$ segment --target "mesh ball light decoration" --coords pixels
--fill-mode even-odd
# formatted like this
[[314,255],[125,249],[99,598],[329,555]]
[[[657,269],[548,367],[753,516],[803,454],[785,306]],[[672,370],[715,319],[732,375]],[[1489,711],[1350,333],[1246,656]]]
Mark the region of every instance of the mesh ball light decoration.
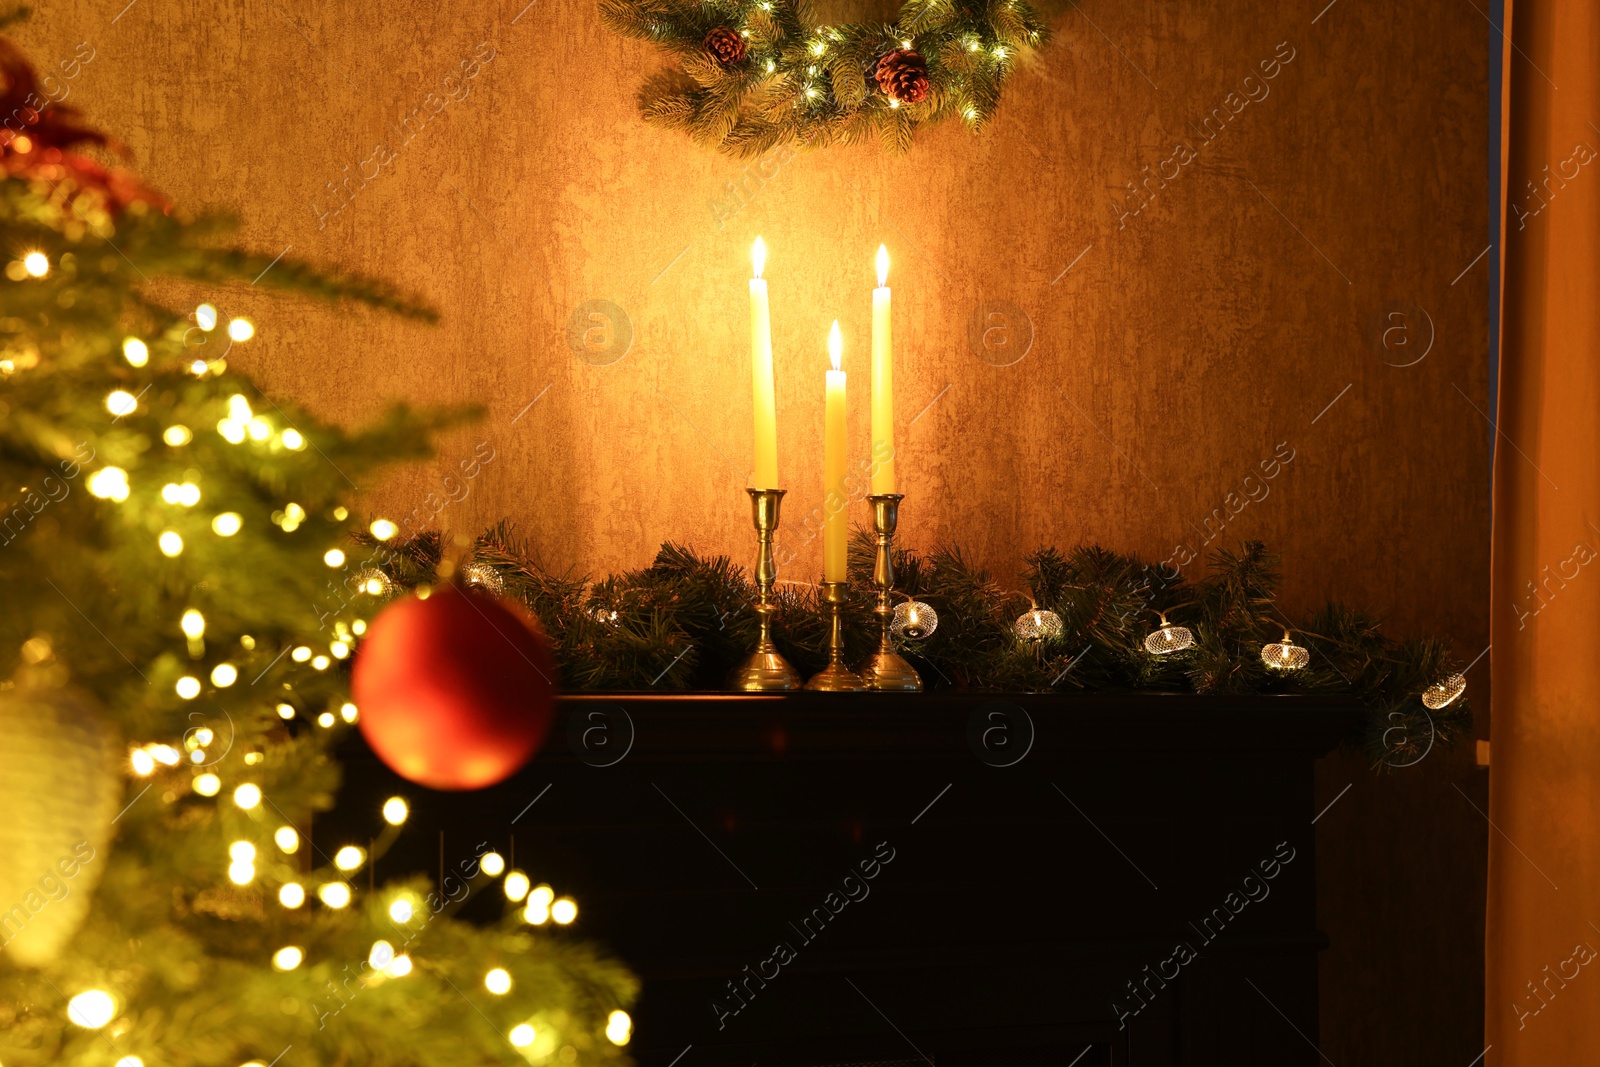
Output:
[[1463,674],[1457,673],[1430,686],[1423,692],[1421,698],[1424,705],[1431,710],[1438,710],[1446,707],[1460,697],[1466,688],[1466,680]]
[[357,653],[352,673],[352,695],[360,710],[360,728],[369,745],[388,767],[409,781],[442,791],[486,788],[514,774],[542,745],[554,715],[556,673],[547,638],[520,606],[491,597],[478,588],[452,584],[392,602],[373,620]]
[[1016,620],[1014,628],[1017,637],[1024,642],[1040,643],[1061,637],[1064,632],[1064,624],[1059,615],[1052,611],[1040,609],[1035,605]]
[[921,640],[933,635],[938,624],[938,616],[934,609],[924,601],[908,600],[896,606],[890,621],[890,631],[893,635],[910,640]]
[[1269,668],[1281,671],[1299,670],[1307,665],[1310,657],[1307,649],[1294,643],[1290,632],[1286,631],[1281,641],[1264,645],[1261,654],[1262,661]]
[[1160,613],[1161,627],[1146,636],[1144,643],[1145,650],[1154,655],[1167,655],[1187,650],[1194,645],[1194,637],[1192,631],[1185,627],[1169,623],[1164,613]]
[[503,595],[505,585],[503,577],[495,567],[482,561],[471,561],[462,566],[462,578],[466,585],[479,589],[497,598]]
[[395,584],[383,570],[373,567],[367,567],[358,572],[355,578],[356,587],[362,592],[374,597],[385,598],[393,594],[395,590]]

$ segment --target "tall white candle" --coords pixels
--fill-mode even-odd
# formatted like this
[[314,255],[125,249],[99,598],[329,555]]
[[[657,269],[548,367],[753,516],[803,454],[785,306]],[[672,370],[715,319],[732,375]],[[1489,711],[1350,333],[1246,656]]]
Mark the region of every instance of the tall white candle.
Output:
[[762,489],[778,488],[774,377],[769,304],[767,282],[761,277],[766,257],[765,243],[758,237],[752,246],[753,276],[750,282],[752,369],[753,383],[755,488]]
[[823,543],[825,581],[843,583],[847,578],[848,523],[846,405],[846,373],[841,369],[842,342],[839,324],[835,321],[830,332],[828,346],[832,367],[825,374],[826,395],[824,436],[825,456]]
[[873,292],[871,371],[871,436],[872,490],[874,494],[896,493],[894,438],[894,411],[891,312],[891,291],[887,284],[889,259],[886,247],[881,245],[877,254],[878,287]]

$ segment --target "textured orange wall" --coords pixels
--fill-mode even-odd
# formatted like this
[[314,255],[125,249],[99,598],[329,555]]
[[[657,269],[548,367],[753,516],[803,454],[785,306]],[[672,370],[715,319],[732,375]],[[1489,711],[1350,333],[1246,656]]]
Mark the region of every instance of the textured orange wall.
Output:
[[[145,173],[183,204],[238,212],[250,244],[382,275],[434,301],[444,317],[435,329],[367,313],[272,305],[251,293],[221,294],[224,309],[252,312],[261,334],[242,361],[269,389],[338,419],[362,419],[388,401],[485,400],[488,420],[448,439],[438,462],[363,488],[395,518],[421,506],[479,439],[497,455],[440,520],[466,530],[511,516],[555,567],[637,567],[668,536],[744,557],[751,541],[742,489],[751,461],[745,282],[751,238],[770,243],[782,463],[794,522],[820,498],[823,338],[834,316],[846,329],[856,446],[866,453],[870,258],[881,241],[894,256],[904,534],[913,545],[956,536],[1003,571],[1035,544],[1090,539],[1164,560],[1181,545],[1204,556],[1207,518],[1248,501],[1214,544],[1261,536],[1284,553],[1290,612],[1331,595],[1392,610],[1396,631],[1440,630],[1470,659],[1487,643],[1486,260],[1486,24],[1455,0],[1379,6],[1363,1],[1133,3],[1084,0],[1055,14],[1056,40],[1011,82],[1003,112],[983,136],[939,128],[902,159],[869,147],[748,165],[711,155],[638,121],[632,95],[657,54],[604,31],[589,0],[438,7],[413,0],[212,5],[195,0],[140,0],[129,8],[72,0],[47,8],[18,35],[43,65],[93,45],[69,98],[128,141]],[[1326,1050],[1335,1062],[1463,1062],[1479,1052],[1483,823],[1453,785],[1476,797],[1483,786],[1466,753],[1442,754],[1380,780],[1349,756],[1324,763],[1318,790],[1324,803],[1355,782],[1323,820]],[[632,321],[632,349],[609,366],[578,357],[568,343],[568,317],[589,300],[612,300]],[[1283,441],[1295,457],[1274,480],[1245,482]],[[1168,175],[1136,215],[1125,182]],[[788,576],[808,579],[821,565],[812,541]],[[327,184],[366,173],[341,211]]]

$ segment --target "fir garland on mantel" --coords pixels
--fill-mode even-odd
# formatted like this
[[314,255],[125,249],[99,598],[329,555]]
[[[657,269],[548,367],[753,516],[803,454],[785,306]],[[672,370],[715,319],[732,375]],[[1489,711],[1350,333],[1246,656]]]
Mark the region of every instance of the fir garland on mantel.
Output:
[[[1291,627],[1275,607],[1279,561],[1259,542],[1247,542],[1237,552],[1215,552],[1207,576],[1191,583],[1133,557],[1090,545],[1066,553],[1043,547],[1024,558],[1025,593],[1004,589],[957,547],[945,546],[926,554],[896,548],[897,595],[927,603],[938,613],[937,628],[921,641],[901,637],[899,648],[918,668],[929,688],[1029,692],[1111,689],[1219,694],[1266,693],[1340,693],[1355,696],[1370,712],[1363,743],[1376,765],[1405,766],[1422,759],[1434,744],[1451,745],[1470,728],[1471,711],[1456,687],[1460,667],[1442,638],[1391,641],[1370,614],[1333,603]],[[717,690],[756,642],[755,590],[744,570],[724,556],[705,557],[680,544],[665,543],[650,566],[593,581],[587,576],[552,574],[504,522],[477,538],[461,569],[466,581],[523,603],[545,625],[566,687],[581,690]],[[779,583],[774,634],[781,651],[806,676],[827,662],[828,619],[815,586]],[[438,532],[381,544],[363,535],[377,565],[356,575],[364,590],[386,594],[437,582],[443,552]],[[850,547],[849,572],[854,594],[845,614],[850,663],[865,658],[878,641],[871,533],[857,528]],[[1311,656],[1302,670],[1276,671],[1262,661],[1263,644],[1280,640],[1287,628]],[[1193,632],[1193,646],[1164,656],[1150,653],[1144,643],[1163,616]],[[1036,608],[1059,615],[1061,634],[1031,642],[1017,637],[1018,617]]]
[[652,41],[678,60],[678,68],[648,81],[641,91],[641,111],[648,122],[688,133],[696,142],[734,156],[753,156],[784,143],[810,147],[856,143],[876,136],[896,153],[907,151],[919,126],[958,117],[976,132],[997,110],[1003,85],[1023,52],[1044,43],[1049,28],[1026,0],[905,0],[895,24],[815,26],[803,0],[600,0],[602,20],[619,33]]

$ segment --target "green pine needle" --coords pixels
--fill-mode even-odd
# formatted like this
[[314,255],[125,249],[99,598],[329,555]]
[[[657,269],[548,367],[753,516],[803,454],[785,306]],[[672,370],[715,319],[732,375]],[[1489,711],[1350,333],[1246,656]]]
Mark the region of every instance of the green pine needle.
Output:
[[[672,73],[699,86],[699,94],[687,94],[670,79],[651,78],[641,90],[640,111],[649,123],[684,132],[697,142],[735,157],[750,157],[785,143],[810,148],[859,143],[874,136],[894,155],[908,152],[920,127],[956,118],[975,131],[981,129],[997,111],[1004,85],[1022,54],[1044,44],[1049,29],[1037,10],[1019,0],[988,0],[975,9],[944,0],[906,0],[896,24],[849,24],[819,29],[804,4],[783,0],[746,7],[724,2],[702,3],[692,0],[599,0],[603,22],[620,34],[653,42],[678,61]],[[902,50],[907,39],[927,63],[928,98],[920,103],[892,106],[873,75],[883,57]],[[747,55],[728,65],[705,49],[706,35],[720,26],[742,34]]]
[[[1434,637],[1396,643],[1366,614],[1332,604],[1293,626],[1275,605],[1280,563],[1259,541],[1213,553],[1207,573],[1192,584],[1145,561],[1095,545],[1039,549],[1025,556],[1021,576],[1028,595],[1003,587],[956,544],[923,554],[898,546],[894,551],[895,603],[914,596],[938,612],[937,630],[923,639],[897,641],[931,688],[1032,692],[1120,689],[1227,694],[1266,692],[1340,693],[1352,696],[1370,711],[1362,741],[1378,768],[1405,766],[1436,746],[1447,747],[1468,734],[1471,718],[1465,698],[1432,713],[1418,700],[1422,690],[1459,669],[1447,645]],[[718,689],[755,643],[754,587],[743,569],[725,557],[704,557],[685,544],[664,543],[650,567],[597,580],[546,573],[528,548],[503,524],[479,538],[476,556],[507,577],[507,591],[538,615],[553,638],[565,685],[580,689]],[[780,585],[773,631],[781,651],[804,673],[816,672],[827,663],[828,613],[814,586]],[[862,660],[877,644],[874,534],[858,526],[847,547],[850,599],[843,616],[850,661]],[[1287,627],[1311,653],[1310,666],[1297,672],[1274,672],[1260,659],[1263,643],[1278,640]],[[1062,618],[1063,635],[1035,646],[1017,640],[1015,621],[1034,604]],[[1195,635],[1191,649],[1154,656],[1143,645],[1164,612]],[[420,568],[391,568],[399,585],[430,581],[438,546],[434,536]]]

